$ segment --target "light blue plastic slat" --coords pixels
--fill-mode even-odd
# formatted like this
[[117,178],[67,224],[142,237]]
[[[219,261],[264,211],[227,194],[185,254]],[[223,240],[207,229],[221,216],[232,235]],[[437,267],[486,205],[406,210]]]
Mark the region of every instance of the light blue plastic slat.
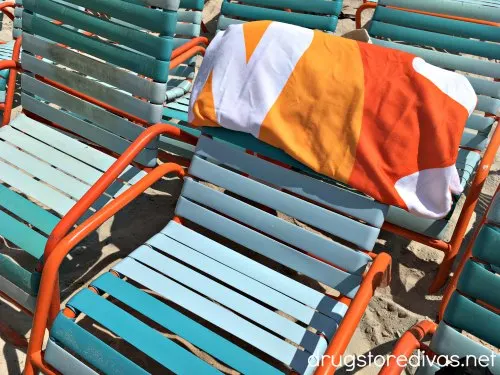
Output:
[[429,63],[443,68],[463,71],[493,78],[500,78],[500,64],[490,61],[485,61],[467,57],[425,49],[413,46],[395,43],[393,42],[380,40],[376,38],[372,38],[373,43],[379,45],[390,48],[402,50],[416,55],[423,58]]
[[302,346],[311,353],[317,345],[320,337],[273,311],[268,309],[233,290],[220,284],[201,274],[177,262],[146,246],[141,246],[129,255],[130,258],[134,259],[164,275],[210,299],[215,301],[252,321],[293,342]]
[[500,82],[496,82],[489,80],[479,78],[475,77],[465,76],[469,81],[478,95],[483,95],[498,99],[500,99]]
[[472,132],[464,131],[461,138],[460,147],[476,150],[480,150],[481,151],[485,149],[487,145],[488,134],[480,133],[473,131]]
[[10,126],[5,126],[0,131],[0,138],[3,138],[17,147],[26,150],[52,165],[57,165],[58,168],[67,173],[73,173],[78,172],[78,178],[90,185],[96,182],[102,174],[102,172],[62,152],[51,147],[24,133],[17,130]]
[[0,234],[7,239],[30,254],[38,260],[43,254],[47,238],[2,211],[0,211]]
[[6,143],[0,143],[0,157],[11,164],[44,182],[48,185],[51,185],[74,198],[81,198],[89,188],[89,186],[78,180],[70,176],[26,153],[21,151],[14,147]]
[[[333,212],[285,193],[221,167],[195,156],[192,161],[189,173],[194,176],[207,181],[231,191],[239,195],[274,209],[327,232],[342,238],[364,249],[372,249],[380,231],[379,229],[358,222],[352,219]],[[369,256],[358,252],[349,251],[349,256],[353,259],[361,258],[370,261]],[[341,254],[335,253],[336,258]]]
[[[112,268],[122,275],[128,277],[182,307],[191,311],[206,320],[247,342],[266,353],[286,364],[290,364],[293,360],[295,356],[306,352],[298,352],[295,347],[262,329],[256,326],[221,306],[212,302],[150,269],[130,258],[129,257]],[[303,360],[306,360],[307,355],[303,354]]]
[[256,357],[198,323],[146,293],[113,275],[106,273],[93,282],[93,286],[117,299],[166,328],[218,359],[239,371],[246,374],[282,374],[278,370]]
[[[278,272],[220,244],[178,223],[172,221],[160,232],[164,235],[167,236],[173,241],[177,241],[222,264],[241,273],[262,284],[268,286],[293,300],[317,310],[339,322],[342,318],[347,310],[346,305],[300,283]],[[308,321],[308,310],[303,308],[292,311],[293,306],[289,306],[284,303],[279,305],[282,310],[288,314],[304,321]],[[274,293],[273,298],[275,303],[279,303],[278,295]],[[252,287],[253,283],[243,286],[246,287]]]
[[139,350],[143,352],[162,365],[176,373],[220,374],[220,372],[196,356],[167,338],[157,331],[103,298],[99,296],[87,289],[86,288],[70,299],[68,305],[84,313],[131,344]]
[[182,196],[219,212],[272,237],[298,248],[316,255],[332,263],[349,272],[361,274],[372,259],[368,256],[339,243],[329,240],[322,236],[258,209],[239,200],[194,181],[186,177],[183,188]]
[[197,155],[214,159],[219,163],[248,174],[257,179],[265,180],[269,183],[313,201],[367,222],[375,227],[382,227],[388,207],[370,199],[318,180],[286,169],[250,155],[229,145],[202,136],[199,141],[197,147]]
[[0,162],[0,180],[28,195],[52,209],[62,216],[66,214],[69,210],[76,202],[70,198],[25,174],[11,166]]
[[76,353],[87,362],[100,370],[104,373],[111,375],[121,375],[125,374],[144,375],[148,375],[148,373],[136,364],[107,345],[90,333],[60,313],[54,321],[50,332],[51,338],[55,341],[62,347]]
[[52,366],[62,374],[83,375],[98,375],[95,371],[91,369],[72,355],[65,350],[59,346],[51,339],[47,340],[47,344],[44,355],[44,360]]
[[[238,268],[234,270],[234,263],[230,266],[226,265],[223,259],[215,260],[163,234],[158,234],[149,240],[147,244],[171,256],[216,278],[226,284],[287,314],[325,333],[328,337],[332,337],[333,333],[337,327],[337,321],[318,313],[314,310],[275,290],[273,285],[269,286],[247,276],[239,270],[245,268],[249,258],[242,258],[240,264],[235,266]],[[229,248],[226,252],[232,252]]]
[[436,353],[449,356],[454,355],[458,356],[460,358],[470,355],[478,357],[482,355],[485,355],[491,358],[492,353],[494,359],[493,363],[489,363],[489,368],[494,375],[500,375],[500,355],[494,353],[489,349],[477,342],[461,334],[456,330],[448,325],[443,321],[441,321],[430,343],[430,348]]
[[500,99],[496,99],[489,97],[481,95],[478,96],[478,101],[476,109],[487,113],[497,115],[500,111]]
[[0,185],[0,205],[22,219],[28,222],[48,235],[50,234],[59,221],[60,219],[56,216],[43,209],[37,205],[12,191],[1,184]]
[[178,201],[176,209],[176,214],[187,219],[195,222],[216,233],[240,244],[260,254],[277,261],[286,266],[324,283],[339,291],[350,298],[353,298],[359,288],[362,277],[359,275],[350,274],[335,268],[329,265],[255,231],[200,206],[182,197]]
[[467,128],[476,130],[482,132],[488,131],[491,126],[493,125],[494,121],[495,120],[491,117],[487,117],[474,114],[472,114],[469,118],[466,125]]
[[485,265],[476,262],[472,260],[468,260],[459,278],[457,289],[462,293],[472,298],[481,300],[494,307],[500,310],[500,296],[497,291],[500,289],[500,277],[497,277],[494,272],[489,271]]

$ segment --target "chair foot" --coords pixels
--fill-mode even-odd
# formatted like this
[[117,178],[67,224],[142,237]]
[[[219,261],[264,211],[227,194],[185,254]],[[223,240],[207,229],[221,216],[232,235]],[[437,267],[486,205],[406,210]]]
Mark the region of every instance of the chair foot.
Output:
[[1,337],[7,342],[18,348],[26,349],[28,345],[28,342],[25,337],[17,332],[9,326],[7,324],[0,322],[0,337]]

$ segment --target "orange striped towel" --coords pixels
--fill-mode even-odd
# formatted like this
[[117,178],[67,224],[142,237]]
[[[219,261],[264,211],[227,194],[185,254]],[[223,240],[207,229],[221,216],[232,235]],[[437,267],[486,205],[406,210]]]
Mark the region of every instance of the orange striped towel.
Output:
[[455,165],[460,141],[467,119],[475,107],[477,98],[469,82],[464,76],[435,67],[410,54],[277,22],[261,21],[232,26],[217,35],[208,48],[193,87],[189,115],[190,122],[196,126],[218,126],[249,133],[261,140],[281,149],[313,170],[347,184],[384,203],[401,207],[417,215],[432,218],[443,218],[452,207],[452,194],[460,194],[462,190]]

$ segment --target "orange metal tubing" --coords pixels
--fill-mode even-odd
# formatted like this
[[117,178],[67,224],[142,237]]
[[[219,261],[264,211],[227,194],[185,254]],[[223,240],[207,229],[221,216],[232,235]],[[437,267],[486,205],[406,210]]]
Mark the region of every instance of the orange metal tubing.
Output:
[[391,265],[391,257],[385,253],[380,253],[376,258],[367,273],[356,295],[352,301],[343,320],[342,321],[333,339],[330,343],[324,356],[326,359],[316,370],[315,375],[330,375],[334,373],[351,339],[353,334],[361,319],[376,288],[384,278]]
[[422,340],[429,334],[434,334],[437,326],[434,322],[428,321],[422,321],[406,331],[396,344],[393,350],[392,355],[379,373],[379,375],[400,375],[406,366],[399,366],[398,358],[409,358],[414,351],[420,348]]
[[14,19],[14,14],[10,12],[7,8],[15,8],[16,6],[15,2],[11,1],[7,1],[9,2],[4,2],[0,4],[0,11],[7,15],[7,16],[12,22]]
[[[67,235],[55,246],[46,259],[42,274],[31,334],[24,373],[26,375],[34,375],[36,367],[45,372],[49,369],[41,361],[37,361],[35,356],[41,352],[45,333],[50,317],[51,307],[56,299],[59,300],[59,296],[54,295],[59,267],[67,254],[81,241],[89,234],[95,230],[103,223],[136,198],[150,186],[167,174],[175,173],[183,178],[185,170],[179,165],[167,163],[157,167],[117,198],[101,209]],[[119,168],[127,165],[126,161],[134,157],[132,150],[136,150],[141,145],[147,144],[148,137],[143,137],[132,144],[130,151],[115,162],[106,175],[115,175],[120,173]],[[154,125],[151,132],[147,131],[149,136],[154,137],[162,133],[165,129],[169,131],[169,127],[165,125]],[[103,176],[94,186],[102,186],[102,181],[108,180]],[[92,189],[94,194],[100,190]],[[88,192],[86,196],[94,196]]]
[[197,37],[192,39],[188,42],[177,48],[173,51],[171,55],[171,59],[173,59],[179,56],[183,53],[194,47],[199,45],[208,46],[209,43],[208,38],[204,37]]
[[[389,8],[406,11],[414,13],[439,17],[449,19],[474,23],[491,26],[500,27],[500,23],[478,19],[469,18],[451,15],[436,13],[401,7],[387,6]],[[356,13],[356,27],[357,29],[361,28],[361,14],[365,9],[377,7],[377,3],[366,2],[368,0],[363,0],[363,4],[359,7]]]
[[12,59],[15,63],[15,67],[10,69],[10,72],[7,84],[7,88],[3,119],[1,124],[5,125],[9,123],[11,118],[11,113],[13,105],[16,85],[17,73],[20,69],[19,62],[20,53],[22,41],[22,36],[15,41],[13,50]]
[[170,69],[172,69],[176,67],[187,60],[188,59],[194,56],[199,53],[203,55],[204,55],[206,49],[200,46],[196,46],[196,47],[190,49],[186,51],[181,53],[176,57],[171,60],[170,65]]

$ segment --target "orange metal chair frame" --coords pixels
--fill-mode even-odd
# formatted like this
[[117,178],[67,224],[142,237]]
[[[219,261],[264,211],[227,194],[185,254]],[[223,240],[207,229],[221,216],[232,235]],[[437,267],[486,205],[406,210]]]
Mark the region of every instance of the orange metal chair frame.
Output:
[[[428,292],[434,293],[443,287],[448,279],[452,267],[466,233],[468,224],[471,218],[478,201],[483,186],[489,173],[491,166],[494,162],[496,154],[500,146],[500,131],[498,125],[493,134],[481,161],[477,168],[475,176],[470,187],[452,235],[449,242],[432,238],[387,222],[383,224],[383,229],[395,234],[423,244],[444,252],[444,258],[442,262],[439,266],[438,271]],[[364,10],[371,8],[375,8],[378,4],[365,2],[358,9],[356,13],[356,27],[361,29],[361,15]],[[487,21],[477,20],[424,12],[416,11],[413,12],[483,24],[491,25],[492,23]],[[487,116],[492,117],[498,122],[500,117],[493,114],[487,114]],[[496,26],[500,26],[500,24],[492,24]],[[403,9],[399,8],[394,7],[394,9]]]
[[[11,69],[11,74],[9,75],[8,88],[6,99],[3,122],[1,126],[7,125],[10,121],[16,82],[17,72],[22,71],[19,61],[22,37],[19,37],[15,43],[13,53],[13,59],[0,61],[0,70],[7,69]],[[70,210],[66,216],[62,219],[50,235],[45,248],[44,258],[48,258],[48,255],[71,228],[83,213],[75,214],[75,210]],[[108,105],[93,98],[78,92],[68,87],[46,79],[42,77],[36,77],[43,81],[47,82],[60,89],[103,108],[107,109],[116,114],[127,118],[132,121],[137,122],[144,126],[148,125],[143,120]],[[27,343],[24,337],[0,321],[0,335],[4,336],[9,342],[18,347],[26,347]],[[180,50],[171,61],[170,68],[174,68],[186,60],[199,53],[204,53],[205,49],[199,46],[189,48]],[[178,139],[190,144],[196,144],[196,138],[174,127],[169,127],[170,130],[165,132]],[[0,292],[0,296],[15,306],[28,315],[32,315],[32,313],[21,306],[15,301],[4,294]],[[58,311],[59,307],[59,289],[56,290],[57,300],[53,303],[54,311]],[[41,271],[43,267],[40,263],[36,270]],[[104,177],[109,175],[109,171],[102,176]],[[81,202],[84,198],[89,199],[87,195],[82,198]],[[27,112],[28,115],[34,117],[31,113]],[[56,127],[58,124],[50,124]],[[94,198],[90,203],[95,202]]]
[[[427,350],[427,346],[422,342],[427,335],[433,335],[437,327],[437,323],[425,320],[418,323],[403,334],[396,344],[392,352],[393,356],[390,357],[388,363],[384,366],[379,375],[399,375],[403,371],[405,367],[398,363],[397,358],[403,356],[407,359],[417,349]],[[459,278],[466,263],[472,256],[472,252],[473,246],[481,228],[486,221],[487,214],[486,212],[477,227],[467,248],[454,274],[452,279],[445,290],[439,310],[437,322],[443,319],[444,313],[452,294],[456,290]],[[492,306],[485,305],[486,308],[494,309]],[[498,187],[496,193],[500,192],[500,187]],[[431,355],[432,353],[427,353]]]
[[[9,77],[7,83],[7,89],[6,93],[5,102],[0,104],[0,110],[4,111],[3,125],[10,121],[11,112],[14,99],[16,79],[16,71],[18,67],[19,57],[21,45],[21,38],[18,38],[15,43],[11,60],[4,60],[0,62],[11,61],[15,62],[16,66],[6,67],[2,69],[10,69]],[[14,9],[16,6],[15,2],[11,1],[7,1],[0,4],[0,11],[6,15],[12,22],[14,19],[14,15],[8,8]]]
[[[33,375],[39,370],[47,374],[58,374],[43,361],[43,352],[42,347],[46,330],[50,326],[60,309],[60,298],[58,284],[58,273],[60,265],[65,257],[76,245],[108,219],[134,199],[154,183],[167,174],[174,173],[182,178],[185,173],[181,166],[171,163],[163,164],[151,170],[147,175],[125,192],[89,218],[75,229],[68,233],[78,219],[134,159],[137,154],[154,138],[161,134],[182,138],[182,134],[178,128],[165,124],[156,124],[145,130],[85,195],[80,200],[57,226],[49,238],[45,251],[45,259],[33,322],[24,375]],[[325,362],[317,369],[316,374],[324,375],[333,373],[353,334],[360,321],[377,286],[383,283],[387,283],[390,276],[391,257],[384,253],[376,256],[372,265],[364,277],[364,281],[354,299],[343,301],[349,304],[349,308],[325,354],[330,360]],[[181,218],[174,218],[180,222]]]

